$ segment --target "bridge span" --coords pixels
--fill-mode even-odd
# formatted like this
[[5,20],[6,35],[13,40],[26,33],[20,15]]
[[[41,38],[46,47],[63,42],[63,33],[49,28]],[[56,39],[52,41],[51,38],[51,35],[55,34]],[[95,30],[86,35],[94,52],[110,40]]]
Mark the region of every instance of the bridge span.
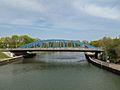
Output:
[[65,40],[53,39],[51,40],[42,40],[34,42],[27,44],[24,45],[19,47],[20,48],[5,49],[0,49],[0,51],[5,52],[11,52],[15,54],[16,55],[28,55],[28,52],[94,52],[96,57],[98,56],[98,53],[103,52],[103,50],[90,45],[86,44],[83,42],[71,40]]
[[83,48],[16,48],[12,49],[0,49],[0,51],[5,52],[26,52],[24,51],[35,52],[33,51],[37,52],[35,51],[42,52],[40,51],[45,52],[47,52],[45,51],[50,52],[103,52],[103,50],[99,49]]
[[95,53],[95,55],[96,59],[98,57],[98,53],[103,52],[105,52],[103,50],[99,49],[95,49],[91,48],[93,49],[89,48],[17,48],[13,49],[0,49],[0,51],[5,52],[11,52],[18,56],[21,55],[25,56],[30,54],[30,51],[32,53],[33,52],[37,53],[38,52],[90,52]]

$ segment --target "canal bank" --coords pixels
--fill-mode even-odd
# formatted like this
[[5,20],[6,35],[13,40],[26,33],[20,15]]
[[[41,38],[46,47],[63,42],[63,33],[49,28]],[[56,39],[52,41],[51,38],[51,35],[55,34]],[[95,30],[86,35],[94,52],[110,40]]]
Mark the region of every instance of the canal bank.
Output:
[[4,65],[10,63],[15,63],[22,62],[23,58],[32,58],[36,56],[36,53],[32,53],[30,52],[29,54],[29,52],[24,55],[18,55],[20,56],[13,54],[15,53],[7,52],[0,52],[0,65]]
[[23,57],[24,56],[14,56],[16,57],[11,57],[3,59],[0,59],[0,65],[5,65],[6,64],[13,63],[20,62]]
[[92,63],[92,64],[97,66],[101,68],[109,71],[117,74],[120,75],[120,65],[118,64],[111,63],[102,61],[91,57],[89,55],[85,54],[86,58],[88,61],[88,62]]
[[11,63],[17,63],[22,61],[23,55],[17,56],[13,53],[9,52],[0,52],[0,65],[3,65]]

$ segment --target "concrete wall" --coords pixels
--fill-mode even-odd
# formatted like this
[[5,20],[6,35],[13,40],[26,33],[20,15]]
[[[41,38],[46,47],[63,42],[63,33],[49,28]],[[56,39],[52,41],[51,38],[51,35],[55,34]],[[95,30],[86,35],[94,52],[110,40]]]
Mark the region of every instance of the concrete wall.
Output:
[[10,57],[14,57],[15,56],[14,53],[8,52],[1,52]]

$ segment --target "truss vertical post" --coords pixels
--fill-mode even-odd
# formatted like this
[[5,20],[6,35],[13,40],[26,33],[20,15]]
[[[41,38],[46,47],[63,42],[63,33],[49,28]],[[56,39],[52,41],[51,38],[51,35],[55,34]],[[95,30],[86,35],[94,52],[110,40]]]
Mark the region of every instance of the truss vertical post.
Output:
[[61,47],[62,41],[61,43],[60,41],[60,49]]

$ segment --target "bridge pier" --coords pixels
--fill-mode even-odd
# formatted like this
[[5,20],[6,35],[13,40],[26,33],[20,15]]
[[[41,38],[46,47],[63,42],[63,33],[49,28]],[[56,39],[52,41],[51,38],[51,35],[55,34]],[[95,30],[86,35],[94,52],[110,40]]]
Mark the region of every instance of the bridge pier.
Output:
[[84,53],[87,60],[89,61],[90,58],[98,59],[99,60],[100,59],[99,55],[100,55],[102,51],[95,51],[93,54],[88,52],[86,52]]
[[100,53],[96,52],[95,53],[95,58],[98,59],[98,54]]

